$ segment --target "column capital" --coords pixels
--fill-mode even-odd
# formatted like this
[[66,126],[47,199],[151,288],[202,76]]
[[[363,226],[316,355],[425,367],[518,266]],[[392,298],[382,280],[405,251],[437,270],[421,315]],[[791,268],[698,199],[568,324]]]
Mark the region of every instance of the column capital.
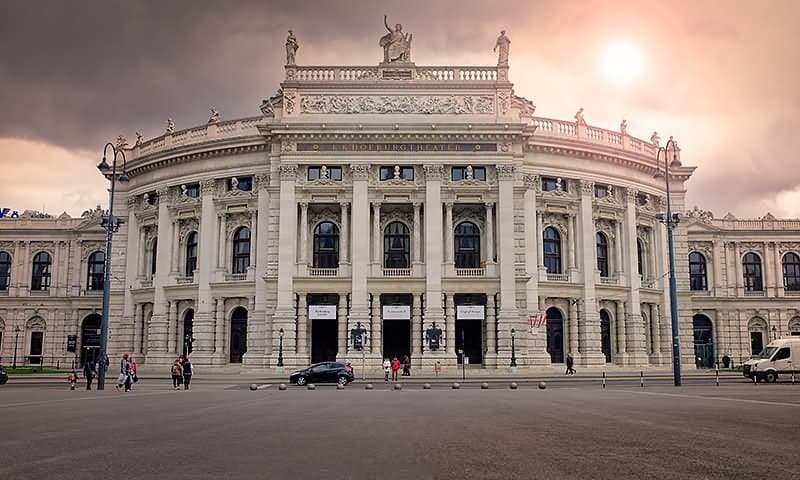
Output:
[[297,165],[288,164],[284,164],[279,166],[279,172],[281,180],[296,180],[298,168]]
[[215,179],[206,179],[200,181],[201,191],[202,195],[213,194],[214,192],[216,182]]
[[414,209],[418,209],[422,206],[422,202],[412,202],[412,206]]
[[379,201],[373,201],[372,204],[373,208],[377,210],[378,208],[379,210],[381,206],[381,202]]
[[494,207],[494,202],[485,202],[484,204],[487,209],[490,209]]
[[133,210],[136,207],[137,197],[132,195],[127,198],[127,205],[129,210]]
[[511,164],[501,164],[495,166],[497,173],[499,180],[513,180],[515,173],[515,166]]
[[441,180],[443,173],[443,166],[436,164],[429,165],[423,165],[423,170],[426,180]]
[[626,188],[626,193],[625,195],[626,201],[631,202],[635,201],[639,193],[638,190],[628,187],[630,188]]
[[270,177],[268,173],[259,173],[254,176],[254,179],[256,182],[257,189],[260,190],[266,189],[269,185]]
[[169,187],[159,187],[156,191],[156,193],[159,198],[159,203],[163,200],[167,200],[169,195],[170,190]]
[[309,204],[308,202],[299,202],[299,204],[303,209],[307,209]]
[[593,181],[587,180],[580,180],[579,182],[582,194],[586,195],[587,194],[593,194],[594,192],[594,188],[595,184]]
[[340,201],[339,204],[342,209],[347,209],[348,205],[349,207],[350,202],[344,201]]
[[524,186],[528,189],[539,190],[540,184],[540,180],[538,175],[532,174],[524,174],[523,179]]
[[353,180],[368,180],[369,175],[370,171],[370,165],[366,164],[351,164],[350,167]]
[[452,210],[454,203],[452,202],[445,202],[445,205],[448,210]]

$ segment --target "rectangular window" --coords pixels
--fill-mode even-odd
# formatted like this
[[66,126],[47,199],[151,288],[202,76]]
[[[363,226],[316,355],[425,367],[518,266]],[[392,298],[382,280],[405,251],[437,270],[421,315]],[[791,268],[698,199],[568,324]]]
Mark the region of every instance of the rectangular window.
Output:
[[252,177],[232,177],[227,180],[227,189],[229,190],[252,191]]
[[195,184],[187,184],[186,187],[186,195],[189,197],[194,198],[198,198],[200,195],[200,187],[198,183],[193,183]]
[[385,181],[395,179],[400,179],[408,181],[414,181],[414,168],[409,166],[382,166],[380,169],[380,180]]
[[608,196],[609,186],[595,184],[594,191],[595,197],[598,198],[604,198]]
[[308,169],[308,173],[307,177],[309,181],[320,180],[325,180],[342,181],[342,171],[341,167],[311,166]]
[[560,178],[542,177],[541,180],[541,189],[546,192],[551,191],[567,191],[567,181]]
[[41,356],[43,352],[43,332],[31,332],[30,341],[30,350],[29,348],[30,355],[29,360],[31,364],[39,364],[41,361]]
[[471,180],[486,181],[486,172],[485,167],[459,166],[455,166],[451,168],[451,177],[452,181]]
[[151,191],[146,194],[147,202],[149,205],[156,206],[158,205],[158,201],[159,197],[155,191]]

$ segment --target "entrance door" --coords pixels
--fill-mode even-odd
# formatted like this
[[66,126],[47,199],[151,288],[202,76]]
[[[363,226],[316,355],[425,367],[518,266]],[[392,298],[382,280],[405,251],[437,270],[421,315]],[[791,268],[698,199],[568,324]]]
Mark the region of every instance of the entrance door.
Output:
[[29,352],[31,364],[41,364],[41,356],[43,352],[43,336],[44,332],[31,332],[30,341],[30,348]]
[[482,320],[458,320],[457,318],[455,325],[457,339],[456,344],[457,350],[461,350],[464,352],[458,354],[458,364],[462,363],[464,353],[468,358],[468,364],[482,364],[483,360],[482,355]]
[[563,318],[559,310],[555,308],[551,308],[546,311],[547,317],[547,350],[550,355],[551,363],[564,363],[563,332]]
[[763,349],[763,333],[759,331],[750,331],[751,351],[751,355],[758,355]]
[[695,361],[697,368],[713,368],[714,363],[713,327],[710,319],[704,315],[700,314],[696,314],[693,318],[694,350]]
[[395,357],[401,360],[404,355],[411,356],[411,343],[410,338],[411,328],[411,324],[410,320],[392,320],[383,320],[383,333],[382,331],[383,353],[384,357],[391,359]]
[[311,363],[317,363],[322,362],[335,361],[338,349],[338,320],[334,319],[317,319],[311,321],[311,335],[312,339],[311,350]]
[[83,321],[81,331],[81,341],[80,366],[83,367],[86,362],[93,364],[99,351],[100,341],[101,315],[93,314],[86,317]]
[[233,311],[231,319],[230,354],[230,363],[242,363],[243,359],[243,355],[247,350],[247,325],[248,313],[246,309],[242,307],[238,307]]
[[611,346],[610,323],[610,318],[608,312],[604,309],[600,310],[601,334],[601,344],[602,352],[605,357],[605,362],[607,363],[611,362]]

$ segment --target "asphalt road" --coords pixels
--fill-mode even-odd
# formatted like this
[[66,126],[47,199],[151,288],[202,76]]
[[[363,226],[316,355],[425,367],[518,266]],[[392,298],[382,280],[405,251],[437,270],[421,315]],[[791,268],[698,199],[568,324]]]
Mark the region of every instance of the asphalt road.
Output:
[[39,479],[125,478],[130,479],[260,478],[281,479],[524,479],[535,478],[560,479],[678,478],[705,479],[800,478],[800,385],[726,384],[719,387],[698,385],[685,387],[612,385],[604,390],[591,383],[552,383],[545,391],[525,384],[514,391],[497,382],[488,391],[472,386],[453,391],[443,382],[430,391],[409,383],[400,392],[378,383],[371,392],[353,384],[341,392],[328,385],[312,391],[297,387],[278,392],[276,385],[262,384],[260,391],[248,391],[245,385],[200,383],[191,391],[174,391],[159,384],[140,384],[133,393],[58,390],[27,386],[0,390],[0,478]]

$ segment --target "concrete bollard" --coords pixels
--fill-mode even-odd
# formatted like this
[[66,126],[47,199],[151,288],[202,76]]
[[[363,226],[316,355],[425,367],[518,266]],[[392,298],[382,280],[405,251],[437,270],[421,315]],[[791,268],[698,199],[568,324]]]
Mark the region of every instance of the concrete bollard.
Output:
[[602,373],[602,388],[605,389],[606,387],[606,373],[604,370]]
[[396,383],[393,388],[395,389],[393,390],[402,390],[402,384],[398,383]]
[[285,384],[280,384],[278,387],[279,390],[283,391],[287,390],[287,385]]
[[460,389],[460,384],[456,382],[453,383],[451,388],[454,389]]
[[644,378],[643,371],[640,371],[640,387],[643,388],[644,388]]
[[365,386],[365,390],[373,390],[374,386],[371,384],[366,384]]
[[431,389],[431,385],[430,383],[426,383],[423,385],[423,389],[427,390]]
[[249,390],[254,391],[256,391],[258,389],[258,385],[254,383],[253,383],[249,385]]
[[538,388],[541,390],[543,390],[547,388],[546,382],[542,381],[538,383]]
[[481,385],[481,389],[487,389],[489,388],[489,384],[487,382],[483,382]]
[[512,382],[509,387],[510,389],[515,390],[519,387],[518,386],[516,382]]
[[311,383],[310,382],[307,386],[307,389],[310,390],[315,390],[316,388],[315,384]]
[[344,390],[345,388],[345,386],[341,384],[337,384],[337,390]]

